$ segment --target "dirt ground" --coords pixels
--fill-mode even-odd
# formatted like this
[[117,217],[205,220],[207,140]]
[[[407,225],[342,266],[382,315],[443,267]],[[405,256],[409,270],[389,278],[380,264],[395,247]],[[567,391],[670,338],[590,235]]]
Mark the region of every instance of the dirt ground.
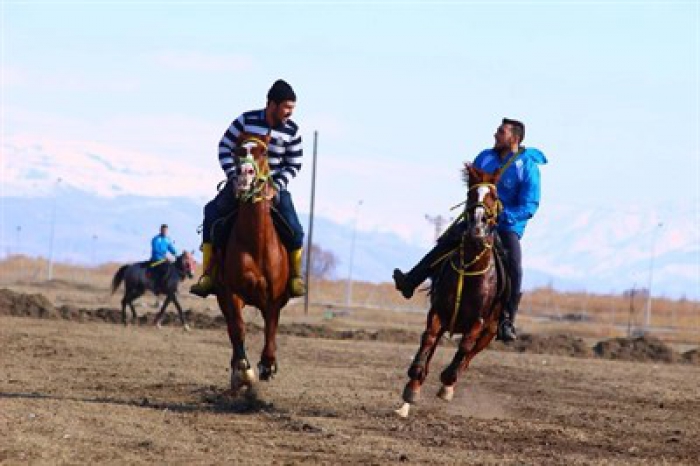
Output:
[[[695,350],[685,359],[671,356],[665,361],[617,361],[601,357],[623,358],[640,344],[607,343],[596,350],[579,339],[529,337],[535,344],[486,351],[476,357],[468,373],[458,383],[455,399],[449,404],[436,398],[439,374],[454,353],[448,341],[439,348],[421,400],[406,420],[392,413],[399,406],[407,368],[416,349],[423,317],[377,312],[366,329],[361,320],[345,321],[308,317],[293,309],[282,317],[283,329],[278,339],[280,372],[271,383],[259,383],[253,395],[228,397],[230,345],[223,327],[199,325],[189,333],[174,325],[158,330],[149,325],[124,326],[108,323],[116,309],[112,301],[90,308],[91,290],[86,290],[71,304],[69,286],[47,291],[45,301],[5,293],[0,299],[0,409],[0,464],[170,463],[294,464],[298,463],[411,464],[698,464],[700,457],[700,373]],[[247,345],[252,362],[256,363],[262,343],[260,333],[253,324]],[[25,317],[14,316],[21,305],[34,310]],[[545,354],[555,345],[564,349],[559,354]],[[658,354],[669,356],[665,346]]]

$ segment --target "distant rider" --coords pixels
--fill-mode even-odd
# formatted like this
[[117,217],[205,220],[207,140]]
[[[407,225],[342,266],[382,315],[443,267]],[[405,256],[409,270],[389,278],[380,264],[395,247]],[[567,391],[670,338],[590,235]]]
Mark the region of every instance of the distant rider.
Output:
[[167,271],[169,262],[167,254],[170,253],[175,257],[179,254],[174,246],[172,239],[168,235],[168,224],[162,224],[160,228],[160,233],[151,239],[151,256],[149,264],[150,273],[155,285],[156,290],[164,275]]

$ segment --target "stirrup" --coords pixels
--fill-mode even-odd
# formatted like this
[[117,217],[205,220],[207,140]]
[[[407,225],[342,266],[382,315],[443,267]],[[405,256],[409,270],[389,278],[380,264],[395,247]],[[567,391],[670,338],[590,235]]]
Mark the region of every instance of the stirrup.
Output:
[[212,278],[208,275],[202,275],[196,284],[192,285],[190,288],[190,293],[198,296],[204,298],[211,294],[215,292],[215,287]]
[[289,281],[288,286],[290,293],[291,297],[300,297],[305,296],[306,292],[305,286],[303,280],[299,277],[292,277]]

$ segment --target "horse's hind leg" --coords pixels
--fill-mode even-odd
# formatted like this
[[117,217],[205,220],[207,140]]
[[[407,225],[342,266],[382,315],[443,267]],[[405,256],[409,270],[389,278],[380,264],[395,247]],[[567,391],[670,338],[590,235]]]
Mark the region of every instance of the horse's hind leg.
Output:
[[403,392],[403,397],[404,405],[397,412],[400,416],[408,416],[409,405],[415,403],[419,400],[421,386],[429,372],[429,364],[440,340],[444,332],[439,317],[434,309],[431,309],[428,315],[426,329],[422,335],[420,347],[414,358],[413,362],[408,371],[409,381],[406,385]]
[[136,298],[132,289],[126,289],[123,297],[121,301],[122,318],[122,322],[125,327],[127,325],[126,308],[128,305],[135,318],[135,310],[133,304],[133,302]]
[[125,293],[124,297],[122,299],[121,304],[122,322],[124,326],[127,326],[126,311],[126,307],[131,304],[129,300],[128,302],[127,299],[128,293]]
[[265,341],[263,350],[261,355],[261,359],[258,365],[259,376],[260,380],[269,380],[277,373],[276,354],[276,335],[279,321],[280,311],[280,306],[275,305],[268,308],[265,317]]
[[255,380],[255,374],[248,359],[245,349],[245,324],[242,314],[243,301],[236,295],[228,294],[230,298],[226,299],[225,295],[219,294],[216,296],[227,323],[227,329],[230,341],[232,345],[233,351],[231,362],[231,391],[236,392],[244,386],[251,387]]
[[446,401],[451,401],[454,395],[454,386],[458,378],[467,368],[470,362],[481,350],[487,346],[493,336],[489,333],[484,334],[484,321],[480,317],[471,327],[470,331],[463,336],[461,340],[457,351],[450,365],[442,372],[441,377],[442,386],[438,393],[438,397]]

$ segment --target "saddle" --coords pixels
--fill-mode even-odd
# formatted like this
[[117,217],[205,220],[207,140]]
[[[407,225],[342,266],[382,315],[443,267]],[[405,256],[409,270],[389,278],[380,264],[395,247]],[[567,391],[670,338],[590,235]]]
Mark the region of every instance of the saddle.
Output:
[[173,268],[169,266],[171,263],[167,258],[155,261],[147,261],[139,262],[138,264],[144,271],[146,279],[152,282],[154,294],[164,293],[166,291],[163,287],[164,283],[171,274]]
[[[212,245],[215,250],[221,250],[225,249],[227,240],[235,223],[238,211],[237,207],[228,214],[217,219],[212,223],[211,232]],[[273,206],[271,209],[272,220],[276,230],[284,246],[289,249],[294,235],[293,230],[277,209]]]

